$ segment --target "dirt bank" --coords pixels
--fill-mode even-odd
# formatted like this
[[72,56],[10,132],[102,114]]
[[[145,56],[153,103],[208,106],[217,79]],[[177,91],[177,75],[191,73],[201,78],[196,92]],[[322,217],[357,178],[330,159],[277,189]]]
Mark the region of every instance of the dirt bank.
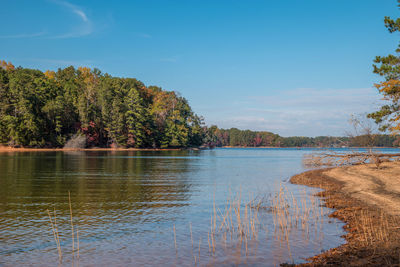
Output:
[[325,200],[326,206],[336,210],[329,216],[338,218],[346,223],[344,229],[348,232],[344,237],[348,243],[308,259],[310,262],[302,266],[400,266],[400,162],[383,163],[381,168],[377,169],[374,165],[361,165],[348,167],[309,171],[290,178],[292,183],[325,189],[317,194]]

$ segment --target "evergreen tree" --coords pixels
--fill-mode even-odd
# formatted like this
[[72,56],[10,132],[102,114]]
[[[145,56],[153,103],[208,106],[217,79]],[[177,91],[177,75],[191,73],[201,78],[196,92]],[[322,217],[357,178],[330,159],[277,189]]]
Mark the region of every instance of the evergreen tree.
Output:
[[[379,92],[383,95],[385,99],[392,103],[384,105],[378,111],[368,114],[368,117],[374,119],[376,123],[381,124],[380,130],[384,131],[388,129],[393,133],[400,133],[400,59],[399,55],[400,51],[400,43],[398,47],[395,51],[397,54],[390,54],[387,56],[377,56],[373,62],[379,65],[373,65],[375,73],[385,78],[385,80],[375,85]],[[395,20],[389,17],[385,17],[384,22],[386,27],[390,33],[394,33],[400,31],[400,17]]]

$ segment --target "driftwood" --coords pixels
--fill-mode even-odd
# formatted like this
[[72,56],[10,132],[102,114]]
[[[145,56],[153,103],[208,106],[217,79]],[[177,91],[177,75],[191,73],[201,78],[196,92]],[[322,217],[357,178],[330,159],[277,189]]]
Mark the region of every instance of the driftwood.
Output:
[[372,151],[367,152],[363,152],[345,153],[337,153],[333,152],[319,153],[308,154],[304,156],[303,161],[304,166],[309,167],[319,167],[336,166],[357,165],[361,164],[372,163],[376,164],[376,167],[379,168],[382,162],[395,161],[400,161],[400,153],[391,154],[389,153],[376,153]]

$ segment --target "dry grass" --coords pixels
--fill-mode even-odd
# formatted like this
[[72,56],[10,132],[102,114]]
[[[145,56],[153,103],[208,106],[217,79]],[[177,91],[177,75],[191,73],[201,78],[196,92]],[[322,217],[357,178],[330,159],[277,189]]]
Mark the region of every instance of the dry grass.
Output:
[[389,221],[388,217],[385,213],[381,212],[378,218],[368,210],[355,211],[354,217],[358,218],[356,227],[358,232],[360,236],[359,240],[366,246],[370,246],[377,242],[385,243],[385,242],[389,241],[390,230],[389,227]]
[[[72,206],[70,192],[68,192],[69,211],[70,219],[71,232],[72,246],[72,260],[78,259],[79,261],[80,255],[80,249],[79,232],[80,231],[76,230],[76,250],[75,247],[75,233],[73,219]],[[59,263],[61,264],[63,259],[63,255],[61,245],[59,233],[58,229],[56,213],[56,209],[54,207],[54,210],[53,217],[48,209],[47,211],[50,222],[53,234],[54,239],[56,243],[58,255],[59,257]],[[77,252],[76,258],[75,256],[75,252]]]
[[[240,259],[241,255],[244,255],[244,259],[238,261],[237,263],[244,261],[250,256],[255,256],[257,252],[258,242],[266,242],[259,236],[265,236],[268,242],[274,246],[278,244],[280,249],[286,250],[286,254],[293,261],[293,253],[295,252],[291,245],[292,240],[291,235],[300,233],[304,239],[304,243],[308,243],[313,230],[313,237],[322,238],[322,225],[324,222],[325,210],[320,204],[319,199],[304,190],[299,196],[295,197],[291,191],[282,183],[276,192],[273,196],[265,197],[249,197],[250,201],[244,201],[242,195],[241,190],[235,194],[229,193],[224,205],[218,207],[214,198],[211,209],[209,229],[207,233],[207,238],[209,259],[213,259],[218,253],[232,254]],[[195,266],[200,265],[201,243],[201,237],[199,240],[198,252],[196,256],[194,245],[194,239],[191,222],[189,226],[192,258]],[[174,224],[173,231],[176,252],[178,253],[176,235],[176,230]],[[235,251],[228,252],[227,248],[231,248]],[[285,258],[281,260],[287,261],[289,259]],[[269,230],[272,225],[274,230]]]
[[309,259],[311,262],[301,265],[309,266],[400,266],[400,249],[399,245],[400,235],[400,221],[398,216],[389,213],[379,206],[371,205],[364,201],[353,197],[345,192],[343,183],[327,175],[325,170],[314,170],[292,177],[291,182],[297,184],[301,184],[321,188],[325,190],[318,193],[324,200],[326,206],[336,210],[328,216],[337,218],[346,223],[343,228],[348,232],[343,236],[347,242],[340,246],[324,252]]
[[72,206],[71,202],[70,191],[68,191],[69,202],[70,214],[70,220],[71,226],[72,232],[71,230],[72,236],[72,257],[75,258],[75,253],[74,255],[75,249],[75,245],[74,228],[73,221]]
[[59,236],[57,224],[56,219],[56,211],[54,208],[54,221],[52,218],[51,214],[49,210],[47,210],[50,222],[51,225],[54,238],[54,239],[56,243],[59,259],[60,264],[62,261],[62,253]]
[[176,239],[176,232],[175,223],[173,226],[174,240],[174,244],[176,253],[176,255],[178,251]]
[[258,238],[260,227],[260,223],[258,218],[259,208],[261,203],[255,200],[252,200],[247,203],[242,203],[241,194],[240,192],[233,197],[230,196],[227,200],[223,210],[216,208],[215,199],[214,199],[210,222],[210,231],[208,232],[209,246],[209,251],[215,255],[217,240],[222,241],[222,243],[226,245],[229,235],[231,241],[235,240],[242,244],[243,242],[247,255],[248,249],[248,241],[255,240]]

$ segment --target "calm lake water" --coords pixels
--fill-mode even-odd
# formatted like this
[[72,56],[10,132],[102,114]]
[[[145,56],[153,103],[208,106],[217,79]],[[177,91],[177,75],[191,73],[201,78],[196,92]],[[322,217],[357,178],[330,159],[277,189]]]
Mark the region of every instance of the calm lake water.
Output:
[[[319,200],[310,196],[317,190],[286,183],[291,176],[304,170],[301,163],[303,155],[312,151],[304,149],[217,149],[201,151],[57,152],[34,152],[0,153],[0,266],[53,266],[59,264],[57,248],[47,210],[56,211],[60,245],[63,254],[62,265],[99,266],[148,266],[239,265],[274,266],[284,262],[302,263],[303,259],[344,243],[342,225],[338,220],[327,217],[328,209],[319,207]],[[277,211],[268,208],[276,202],[279,191],[289,200],[282,205],[291,219],[290,226],[285,225]],[[71,195],[74,229],[79,231],[79,260],[75,233],[75,261],[73,257],[68,191]],[[238,225],[240,219],[243,231],[239,234]],[[310,216],[305,220],[298,219],[305,214]],[[236,216],[241,213],[241,219]]]

